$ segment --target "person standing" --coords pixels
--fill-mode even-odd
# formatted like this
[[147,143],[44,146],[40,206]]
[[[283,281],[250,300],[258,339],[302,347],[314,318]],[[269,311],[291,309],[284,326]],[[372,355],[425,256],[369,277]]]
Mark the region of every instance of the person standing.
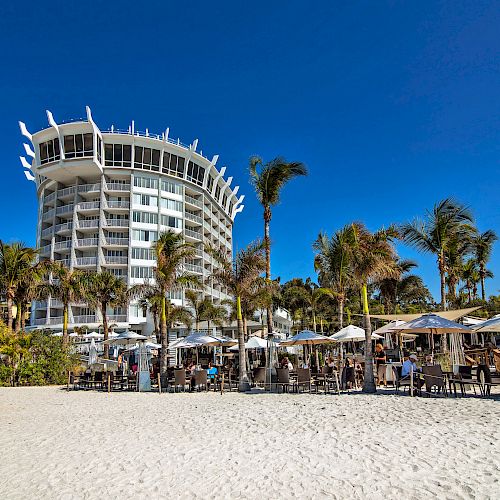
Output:
[[376,365],[377,371],[377,376],[379,385],[387,386],[386,373],[386,364],[387,358],[382,344],[377,344],[375,348],[375,357],[374,357]]

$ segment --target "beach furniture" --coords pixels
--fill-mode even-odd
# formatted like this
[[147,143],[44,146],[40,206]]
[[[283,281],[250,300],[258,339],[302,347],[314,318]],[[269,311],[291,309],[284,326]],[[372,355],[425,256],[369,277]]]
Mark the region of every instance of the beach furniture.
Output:
[[316,382],[312,377],[310,368],[298,368],[297,371],[297,383],[296,381],[297,392],[300,392],[300,388],[305,389],[306,387],[310,393],[313,387],[314,387],[317,393],[318,389],[318,386]]
[[477,371],[477,380],[478,380],[482,395],[487,396],[491,395],[491,387],[500,386],[500,381],[494,381],[490,370],[489,366],[483,364],[478,366]]
[[410,377],[411,376],[408,376],[402,377],[402,366],[392,366],[394,381],[396,392],[397,393],[399,393],[400,388],[403,387],[403,389],[407,387],[409,388],[411,384]]
[[174,372],[174,392],[177,392],[178,389],[183,389],[181,390],[185,391],[187,386],[188,390],[189,390],[190,384],[186,377],[186,372],[184,368],[180,369],[175,369]]
[[197,390],[201,390],[201,387],[208,391],[208,384],[207,371],[205,370],[199,370],[195,372],[194,377],[194,389]]
[[259,386],[257,385],[261,384],[265,385],[266,379],[266,368],[264,367],[258,367],[253,370],[253,381],[254,385]]
[[447,393],[447,388],[445,374],[444,374],[440,365],[432,365],[428,366],[422,366],[422,373],[423,375],[425,388],[427,393],[431,394],[434,387],[436,393],[443,393],[446,397]]
[[292,392],[294,389],[294,384],[290,378],[290,371],[286,368],[277,368],[276,371],[277,375],[277,379],[278,393],[281,386],[282,392],[289,392],[290,387],[292,387]]

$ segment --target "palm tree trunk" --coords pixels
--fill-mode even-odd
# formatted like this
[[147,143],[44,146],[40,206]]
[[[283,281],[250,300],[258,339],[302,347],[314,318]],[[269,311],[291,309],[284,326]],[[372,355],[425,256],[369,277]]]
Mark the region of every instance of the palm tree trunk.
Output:
[[486,299],[485,294],[485,273],[484,266],[481,262],[480,264],[480,268],[479,273],[480,277],[481,289],[481,296],[483,301],[487,300]]
[[68,342],[68,305],[64,303],[63,312],[63,345],[67,346]]
[[13,323],[13,294],[12,290],[8,290],[7,293],[7,299],[8,319],[7,326],[9,331],[12,331]]
[[161,344],[161,334],[159,330],[159,321],[158,314],[157,312],[153,312],[153,318],[155,334],[160,338],[158,338],[156,339],[160,341]]
[[162,343],[160,362],[160,375],[164,378],[166,377],[168,368],[168,333],[167,329],[166,308],[166,300],[165,293],[163,293],[161,307],[161,320],[160,324],[161,334],[161,345]]
[[440,276],[440,286],[441,300],[441,304],[442,310],[446,310],[447,309],[446,300],[446,280],[444,264],[444,256],[440,255],[438,260],[438,264]]
[[316,320],[316,316],[313,308],[312,313],[313,326],[313,330],[316,334],[316,328],[317,327]]
[[105,359],[109,359],[109,346],[106,342],[108,339],[108,327],[107,308],[107,304],[102,302],[101,309],[103,321],[104,345],[104,357]]
[[23,306],[21,317],[21,330],[24,331],[25,331],[26,321],[26,311],[24,307]]
[[[265,246],[266,268],[266,279],[268,283],[271,279],[270,254],[270,230],[271,210],[269,206],[264,206],[264,242]],[[267,327],[268,333],[272,333],[273,329],[272,304],[269,304],[266,309],[267,323]]]
[[368,393],[376,393],[376,388],[374,378],[372,341],[371,336],[371,327],[368,303],[367,285],[363,283],[362,288],[363,316],[365,333],[365,368],[363,388],[363,392]]
[[245,333],[241,309],[241,297],[237,295],[237,314],[238,334],[239,356],[239,391],[244,392],[250,390],[250,385],[246,368],[245,341],[244,337]]
[[344,302],[344,298],[343,296],[338,298],[338,316],[339,326],[341,330],[343,327],[343,318]]
[[21,305],[19,302],[17,305],[16,317],[15,324],[15,332],[18,333],[21,329]]

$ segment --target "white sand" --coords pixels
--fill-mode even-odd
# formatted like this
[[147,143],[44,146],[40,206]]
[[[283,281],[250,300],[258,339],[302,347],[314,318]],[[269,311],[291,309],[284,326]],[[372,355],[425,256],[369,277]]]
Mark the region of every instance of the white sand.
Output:
[[52,387],[48,388],[0,388],[0,498],[7,499],[51,498],[113,498],[128,499],[157,498],[377,498],[500,498],[500,399],[422,399],[388,395],[368,396],[356,394],[338,396],[306,395],[175,394],[68,392]]

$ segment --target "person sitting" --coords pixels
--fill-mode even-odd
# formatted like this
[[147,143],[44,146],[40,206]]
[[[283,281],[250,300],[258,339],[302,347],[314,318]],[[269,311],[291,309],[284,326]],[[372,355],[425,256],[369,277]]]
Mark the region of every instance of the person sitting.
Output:
[[218,369],[217,368],[213,366],[212,362],[209,362],[208,368],[207,371],[208,382],[214,382],[216,377],[218,373]]
[[330,368],[335,368],[335,364],[334,360],[332,356],[331,356],[327,359],[326,364],[326,366]]
[[281,362],[281,368],[288,368],[289,372],[293,370],[293,366],[288,357],[284,357]]
[[411,370],[413,370],[413,372],[418,372],[419,370],[416,364],[417,359],[418,359],[416,355],[412,354],[403,362],[402,367],[401,376],[406,377],[410,375]]

